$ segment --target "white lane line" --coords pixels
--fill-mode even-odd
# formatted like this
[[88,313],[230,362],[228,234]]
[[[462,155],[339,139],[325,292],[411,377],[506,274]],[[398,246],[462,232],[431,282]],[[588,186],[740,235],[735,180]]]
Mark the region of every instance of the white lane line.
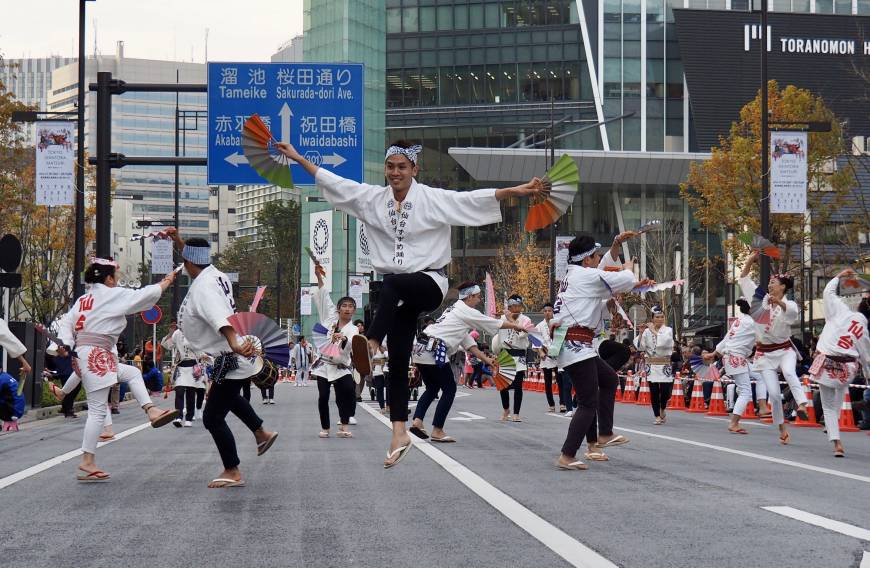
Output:
[[[767,506],[762,509],[835,532],[859,539],[870,541],[870,530],[864,529],[860,527],[821,516],[801,510],[786,506]],[[868,555],[865,551],[861,566],[863,567]]]
[[[0,479],[0,490],[10,486],[17,482],[21,481],[81,455],[83,450],[78,449],[60,455]],[[150,421],[131,428],[115,434],[115,440],[98,443],[98,448],[110,444],[140,431],[150,426]]]
[[863,554],[862,560],[860,564],[859,568],[870,568],[870,552],[864,551]]
[[812,465],[794,461],[771,457],[759,454],[691,440],[620,427],[615,427],[613,429],[660,439],[714,450],[768,462],[844,478],[861,482],[870,483],[870,477]]
[[[615,564],[534,513],[466,467],[429,443],[417,440],[412,437],[413,444],[422,452],[508,519],[562,558],[572,566],[580,568],[616,568]],[[362,408],[387,427],[391,426],[389,420],[365,404]]]

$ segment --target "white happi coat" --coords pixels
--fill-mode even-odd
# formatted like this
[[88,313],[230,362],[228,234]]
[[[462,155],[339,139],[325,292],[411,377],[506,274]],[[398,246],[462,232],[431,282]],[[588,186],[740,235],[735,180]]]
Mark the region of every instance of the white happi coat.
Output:
[[316,183],[327,201],[335,207],[359,219],[363,224],[368,241],[373,269],[381,274],[393,274],[423,272],[433,278],[444,296],[448,287],[447,277],[441,271],[451,260],[451,226],[479,226],[501,222],[502,218],[499,202],[495,198],[495,188],[461,192],[428,187],[413,180],[400,211],[396,211],[396,203],[391,187],[363,184],[342,178],[320,167],[316,175]]
[[343,344],[337,343],[341,350],[340,358],[336,361],[331,360],[319,353],[311,369],[311,375],[316,377],[323,378],[330,382],[337,380],[346,375],[352,374],[351,353],[352,336],[359,334],[358,327],[351,321],[338,330],[336,328],[339,321],[339,316],[336,308],[327,290],[319,287],[314,293],[313,302],[317,310],[321,324],[329,330],[328,337],[329,341],[337,333],[343,334],[346,339]]
[[736,374],[749,372],[748,358],[756,342],[755,322],[750,315],[741,313],[739,317],[733,322],[724,338],[717,344],[715,351],[721,353],[724,367],[726,374],[730,376]]
[[16,358],[22,355],[26,352],[26,348],[16,336],[12,333],[4,319],[0,318],[0,345],[7,351],[7,355],[11,358]]
[[161,343],[165,349],[171,349],[173,364],[175,365],[174,380],[175,386],[197,388],[198,379],[194,377],[194,367],[177,367],[178,363],[185,360],[197,360],[196,354],[185,339],[184,335],[179,328],[172,335],[165,338]]
[[[791,327],[799,320],[800,310],[795,302],[783,297],[783,302],[787,305],[785,310],[778,306],[771,307],[767,296],[763,299],[761,309],[767,311],[769,316],[769,323],[755,323],[756,337],[757,343],[766,344],[775,344],[789,341],[791,336]],[[780,368],[783,356],[794,347],[765,353],[757,352],[751,367],[753,371],[775,370]],[[752,298],[757,287],[750,277],[745,277],[738,280],[739,285],[743,294],[746,298]]]
[[[195,352],[214,357],[232,351],[224,335],[220,332],[221,328],[231,326],[228,319],[235,311],[235,303],[233,298],[232,285],[227,275],[210,264],[194,279],[179,309],[178,316],[178,325],[191,349]],[[253,376],[256,371],[252,359],[238,356],[238,368],[225,374],[226,379],[241,380]]]
[[[494,353],[501,349],[510,350],[529,350],[530,342],[527,332],[521,332],[511,329],[499,329],[498,333],[493,342],[495,347]],[[512,355],[515,362],[517,371],[526,371],[527,367],[526,354],[521,355]],[[514,322],[524,327],[532,326],[530,318],[524,314],[520,314]],[[502,322],[508,321],[506,315],[502,315],[498,321],[500,326]]]
[[[119,287],[110,287],[98,283],[92,285],[88,292],[75,301],[71,310],[64,315],[59,324],[58,336],[67,346],[74,347],[77,357],[73,359],[75,371],[81,377],[83,386],[88,393],[112,386],[117,382],[118,362],[116,344],[119,336],[127,326],[126,316],[151,308],[159,299],[162,293],[161,286],[154,284],[135,290]],[[105,346],[101,347],[84,344],[80,341],[79,334],[90,334],[101,339]]]
[[[549,323],[544,319],[536,325],[536,328],[541,335],[543,346],[549,349],[552,343],[552,339],[550,335]],[[557,359],[548,355],[542,358],[541,363],[541,368],[546,369],[553,369],[558,367]]]
[[[638,342],[638,349],[645,352],[649,359],[653,357],[658,358],[667,357],[669,360],[674,346],[674,336],[672,328],[664,324],[657,332],[653,332],[649,328],[645,329]],[[648,362],[646,366],[648,378],[649,382],[666,383],[673,382],[672,370],[669,362],[666,364],[653,364]]]
[[[554,304],[554,320],[562,326],[581,326],[597,331],[602,325],[606,310],[602,308],[602,302],[617,294],[631,290],[637,282],[634,274],[631,270],[607,271],[602,269],[611,259],[607,253],[597,268],[585,267],[569,263],[566,275],[560,285],[560,291]],[[568,366],[597,356],[597,352],[593,343],[566,340],[558,356],[558,366],[564,369]]]
[[[461,349],[467,351],[472,347],[476,346],[476,340],[469,335],[470,331],[474,329],[490,334],[495,334],[501,326],[500,320],[487,316],[478,310],[469,306],[463,300],[459,300],[444,311],[435,322],[424,329],[423,333],[429,337],[442,340],[447,348],[447,358],[451,357]],[[436,364],[433,351],[428,350],[426,345],[416,342],[412,356],[413,363],[431,365]]]
[[833,368],[823,367],[819,373],[810,375],[813,380],[831,388],[850,383],[857,373],[859,365],[863,365],[865,376],[870,376],[870,334],[867,321],[863,314],[851,310],[836,293],[839,279],[834,277],[826,286],[823,295],[826,322],[815,349],[821,354],[825,355],[854,357],[857,361],[850,363],[832,364]]

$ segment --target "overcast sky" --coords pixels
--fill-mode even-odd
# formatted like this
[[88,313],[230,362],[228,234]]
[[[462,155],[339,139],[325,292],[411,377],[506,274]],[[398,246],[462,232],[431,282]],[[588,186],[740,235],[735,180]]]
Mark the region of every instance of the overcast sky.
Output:
[[[100,53],[113,54],[117,40],[124,40],[125,57],[203,62],[205,55],[205,34],[208,27],[208,59],[214,61],[267,61],[280,45],[303,31],[302,14],[303,0],[98,0],[87,2],[86,54],[94,54],[94,36]],[[43,57],[51,55],[76,56],[78,47],[78,0],[2,0],[2,16],[0,20],[0,53],[4,58]]]

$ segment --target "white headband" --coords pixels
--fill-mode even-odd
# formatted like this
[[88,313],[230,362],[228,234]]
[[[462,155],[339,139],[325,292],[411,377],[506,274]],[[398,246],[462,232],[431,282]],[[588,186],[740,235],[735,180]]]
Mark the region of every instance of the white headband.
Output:
[[210,264],[210,246],[193,246],[185,244],[182,253],[183,258],[196,265],[206,265]]
[[116,261],[97,257],[89,257],[89,263],[93,265],[93,264],[109,266],[115,267],[116,269],[120,268],[119,264]]
[[523,299],[521,298],[513,298],[507,300],[507,305],[510,306],[519,305],[523,306]]
[[481,288],[475,284],[475,285],[465,288],[459,290],[459,299],[462,300],[467,298],[475,294],[481,293]]
[[569,262],[573,263],[580,262],[596,253],[602,246],[601,244],[596,242],[593,248],[587,251],[570,257]]
[[420,145],[414,145],[408,148],[404,148],[393,145],[388,148],[385,156],[385,160],[394,155],[403,155],[416,166],[418,159],[418,154],[422,151],[423,147]]

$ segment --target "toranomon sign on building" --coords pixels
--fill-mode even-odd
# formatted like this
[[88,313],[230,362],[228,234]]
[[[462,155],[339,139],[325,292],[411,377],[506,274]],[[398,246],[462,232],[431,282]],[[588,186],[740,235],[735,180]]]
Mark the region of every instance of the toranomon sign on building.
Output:
[[[843,38],[819,37],[818,35],[803,37],[780,36],[777,41],[773,40],[774,35],[773,26],[768,25],[767,51],[771,52],[777,49],[782,53],[814,54],[827,55],[870,55],[870,41],[866,41],[862,38],[855,39]],[[753,40],[761,40],[761,26],[757,24],[745,24],[743,37],[744,51],[751,51]]]

